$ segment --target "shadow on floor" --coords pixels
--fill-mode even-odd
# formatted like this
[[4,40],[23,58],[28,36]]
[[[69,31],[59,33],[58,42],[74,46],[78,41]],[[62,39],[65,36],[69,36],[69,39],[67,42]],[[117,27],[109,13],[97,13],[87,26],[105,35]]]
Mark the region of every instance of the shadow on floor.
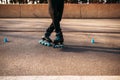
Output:
[[116,54],[120,54],[120,48],[112,48],[102,47],[90,46],[86,46],[72,45],[64,45],[66,46],[62,49],[61,50],[65,52],[76,52],[76,53],[88,51],[99,52],[112,53]]

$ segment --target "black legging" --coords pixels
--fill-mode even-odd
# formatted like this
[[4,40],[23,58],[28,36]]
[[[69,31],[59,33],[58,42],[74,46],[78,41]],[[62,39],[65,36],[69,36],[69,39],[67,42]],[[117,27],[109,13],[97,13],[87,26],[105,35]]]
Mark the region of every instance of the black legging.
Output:
[[55,30],[56,34],[57,33],[61,32],[60,23],[60,22],[62,18],[63,11],[64,7],[64,0],[48,0],[49,10],[50,15],[52,19],[52,22],[50,26],[47,30],[47,32],[52,33],[55,28]]

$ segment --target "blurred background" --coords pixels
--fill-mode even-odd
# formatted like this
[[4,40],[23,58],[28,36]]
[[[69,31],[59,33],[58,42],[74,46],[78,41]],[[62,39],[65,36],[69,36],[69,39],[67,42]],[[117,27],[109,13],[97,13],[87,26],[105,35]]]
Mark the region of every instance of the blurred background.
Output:
[[[87,3],[85,4],[99,3],[103,4],[116,3],[120,3],[120,0],[64,0],[65,3],[71,3],[80,4],[84,4]],[[47,0],[0,0],[0,4],[40,4],[47,3]]]

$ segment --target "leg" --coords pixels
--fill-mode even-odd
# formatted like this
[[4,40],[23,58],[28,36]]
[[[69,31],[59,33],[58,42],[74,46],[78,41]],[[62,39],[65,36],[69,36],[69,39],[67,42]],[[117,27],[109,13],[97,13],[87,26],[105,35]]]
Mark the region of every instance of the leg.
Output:
[[46,31],[45,36],[41,39],[43,40],[39,42],[41,43],[42,41],[44,45],[44,41],[51,42],[51,39],[49,37],[55,28],[56,35],[56,39],[54,41],[55,45],[58,45],[63,43],[64,39],[63,40],[63,36],[60,26],[60,22],[62,17],[64,5],[64,0],[48,0],[49,8],[49,12],[52,19],[52,23],[48,29]]
[[[46,33],[45,34],[39,42],[40,44],[44,45],[49,42],[50,43],[52,43],[52,40],[49,38],[51,34],[54,30],[55,28],[53,23],[51,23],[51,24],[46,31]],[[51,13],[53,8],[52,9],[52,5],[50,5],[49,4],[49,11],[52,18],[52,16],[54,14]],[[50,0],[49,3],[50,4],[51,4],[51,1],[53,0]],[[52,14],[52,15],[51,15],[51,14]]]
[[47,28],[45,35],[41,38],[43,39],[39,40],[39,43],[46,46],[52,46],[52,39],[51,41],[50,36],[54,29],[53,22],[48,29]]
[[57,33],[61,31],[60,24],[60,22],[62,17],[64,5],[64,0],[48,0],[49,8],[49,12],[52,19],[53,24],[55,29],[56,34]]
[[54,26],[52,22],[51,24],[46,31],[45,36],[48,37],[49,37],[54,30]]
[[[55,29],[54,22],[53,23],[54,17],[55,17],[54,12],[58,12],[54,10],[58,10],[57,9],[56,6],[57,5],[56,2],[58,1],[54,0],[48,0],[49,8],[49,13],[52,19],[52,23],[51,24],[46,31],[45,36],[48,37],[49,37],[54,30]],[[56,8],[56,9],[55,9],[55,8]]]
[[[57,10],[58,14],[57,12],[57,18],[55,18],[59,21],[57,22],[55,19],[56,24],[53,25],[57,25],[55,27],[56,36],[56,39],[54,40],[54,44],[57,45],[61,44],[59,45],[63,44],[64,40],[62,32],[60,26],[60,22],[62,18],[63,11],[64,7],[64,0],[58,0],[57,5]],[[58,47],[59,47],[59,46],[58,45]]]
[[64,41],[62,32],[60,26],[60,22],[62,17],[64,5],[64,0],[50,0],[48,1],[49,3],[49,10],[53,23],[56,34],[56,39],[54,40],[54,44],[57,45],[63,44]]
[[47,46],[52,46],[52,39],[51,41],[50,36],[54,29],[54,26],[52,22],[50,26],[48,29],[47,29],[45,34],[39,42],[41,44]]

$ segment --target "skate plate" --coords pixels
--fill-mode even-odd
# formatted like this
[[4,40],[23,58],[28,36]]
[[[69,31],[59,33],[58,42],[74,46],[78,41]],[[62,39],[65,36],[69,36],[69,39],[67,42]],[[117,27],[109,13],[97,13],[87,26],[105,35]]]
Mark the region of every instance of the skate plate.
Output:
[[38,40],[39,44],[50,47],[52,46],[52,43],[48,42],[44,40],[39,40],[39,42]]
[[55,45],[55,44],[48,42],[42,39],[38,41],[39,43],[40,44],[44,46],[46,46],[56,48],[64,48],[64,45],[62,44]]
[[55,45],[54,43],[53,48],[64,48],[64,45],[62,44]]

